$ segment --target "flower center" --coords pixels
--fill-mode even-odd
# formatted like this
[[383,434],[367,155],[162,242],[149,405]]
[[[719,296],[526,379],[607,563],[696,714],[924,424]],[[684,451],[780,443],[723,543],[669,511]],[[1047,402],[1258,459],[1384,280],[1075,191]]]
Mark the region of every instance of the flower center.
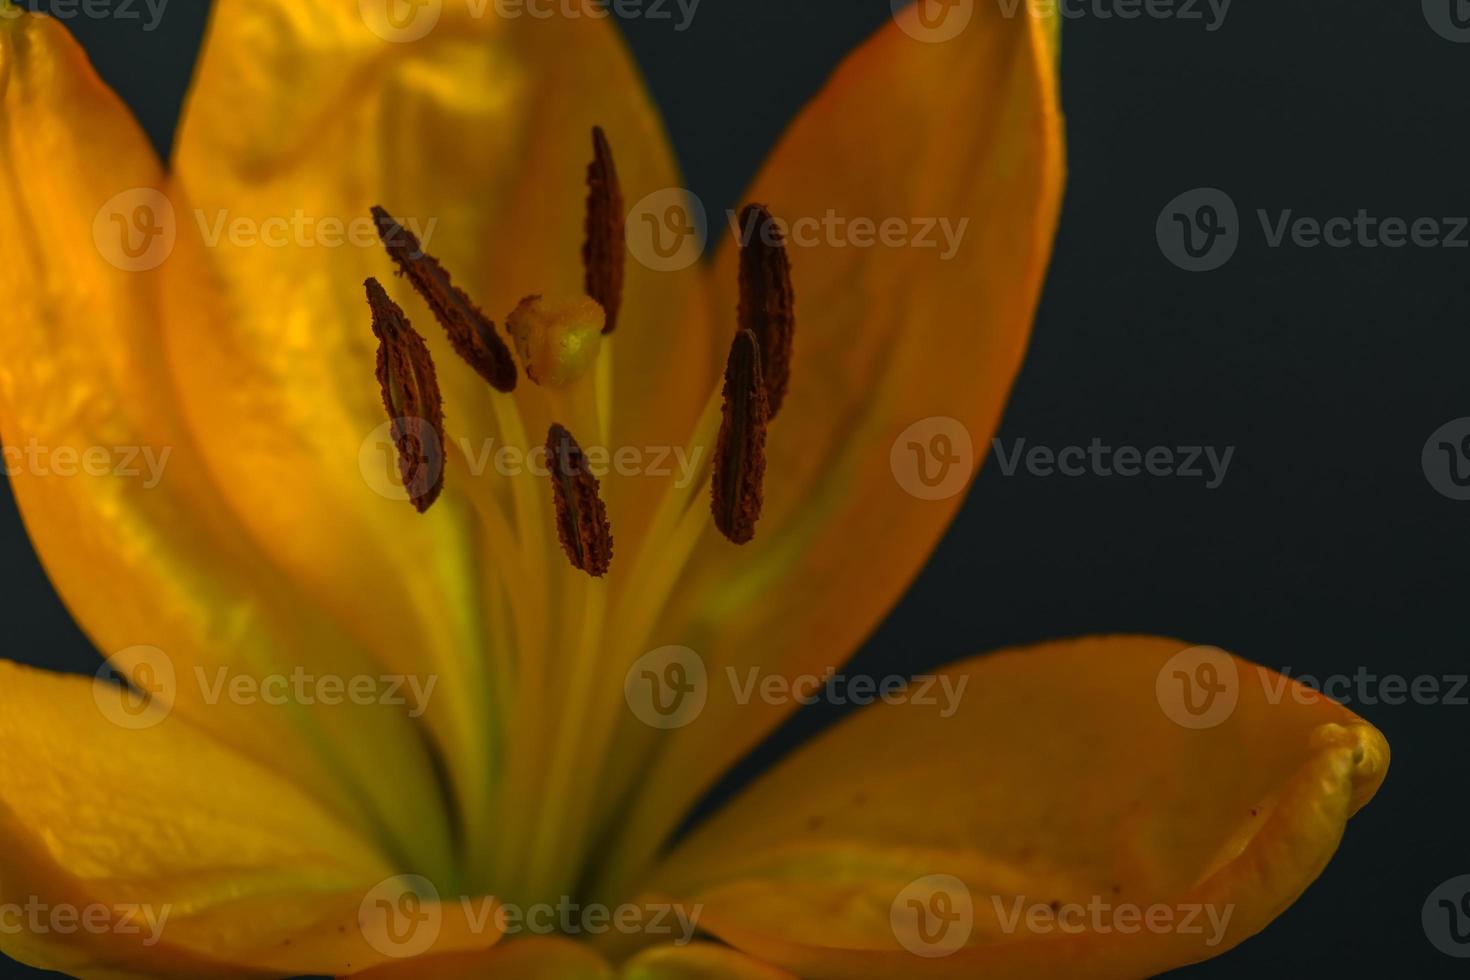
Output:
[[[711,473],[711,511],[716,527],[733,543],[751,542],[762,509],[766,428],[782,407],[790,378],[795,309],[789,260],[778,226],[762,205],[749,205],[742,213],[741,226],[751,230],[741,250],[738,325],[725,370],[721,423]],[[527,296],[507,318],[506,327],[528,378],[544,388],[571,388],[597,366],[604,336],[616,330],[621,303],[626,258],[624,202],[610,146],[602,128],[594,127],[582,257],[586,296],[550,301],[539,295]],[[436,462],[422,428],[434,429],[442,446],[442,417],[433,366],[422,340],[375,280],[367,282],[375,332],[380,340],[379,379],[400,457],[400,472],[413,503],[422,513],[435,501],[442,486],[442,465],[436,482],[425,477]],[[380,206],[371,210],[388,254],[443,327],[454,351],[498,392],[513,393],[518,377],[516,363],[496,328],[409,231]],[[597,577],[607,572],[611,558],[606,509],[579,445],[563,421],[556,421],[548,433],[547,451],[559,537],[571,565]]]
[[[738,313],[724,375],[694,424],[681,458],[699,461],[706,446],[716,447],[710,461],[669,486],[639,516],[636,540],[624,540],[619,572],[629,585],[609,584],[617,511],[609,507],[588,456],[611,440],[613,335],[621,308],[627,250],[623,198],[607,137],[596,127],[587,179],[583,295],[566,299],[529,295],[505,319],[507,340],[411,233],[380,206],[372,211],[387,254],[445,331],[453,351],[497,392],[488,404],[504,446],[527,446],[526,417],[551,417],[544,449],[550,496],[523,480],[478,480],[462,498],[473,508],[495,564],[487,573],[487,643],[472,670],[488,688],[475,776],[460,781],[458,804],[465,816],[462,861],[468,877],[503,896],[556,896],[582,879],[591,843],[628,791],[629,759],[610,757],[621,711],[625,711],[621,679],[653,631],[711,522],[731,543],[751,542],[763,507],[767,428],[783,402],[789,382],[794,318],[790,267],[783,238],[766,208],[753,204],[743,211]],[[365,284],[379,345],[378,374],[408,497],[421,513],[434,504],[447,480],[465,477],[458,454],[446,460],[440,393],[428,347],[375,279]],[[581,576],[553,572],[555,541]],[[538,391],[517,388],[521,369]],[[707,491],[708,508],[694,504]]]

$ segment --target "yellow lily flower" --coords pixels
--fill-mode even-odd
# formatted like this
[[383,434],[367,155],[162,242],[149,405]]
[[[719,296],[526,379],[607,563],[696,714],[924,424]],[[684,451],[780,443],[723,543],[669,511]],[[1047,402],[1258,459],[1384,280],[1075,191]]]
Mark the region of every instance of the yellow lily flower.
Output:
[[[0,337],[0,429],[8,446],[171,450],[158,482],[20,466],[11,480],[29,533],[59,593],[115,669],[150,696],[0,661],[0,950],[20,961],[85,977],[370,976],[632,978],[1144,976],[1221,953],[1264,928],[1316,878],[1388,767],[1383,736],[1344,708],[1221,652],[1148,636],[1073,640],[961,661],[933,680],[957,696],[947,717],[911,692],[863,710],[792,755],[684,838],[675,831],[706,789],[793,710],[797,699],[749,697],[725,677],[815,678],[838,666],[890,609],[952,518],[961,497],[905,489],[892,448],[917,421],[945,418],[978,441],[990,438],[1023,354],[1058,216],[1063,176],[1054,19],[977,3],[960,31],[943,30],[935,3],[909,7],[850,57],[784,136],[748,195],[780,218],[945,216],[971,224],[952,262],[921,248],[804,248],[791,256],[799,319],[788,390],[769,431],[761,510],[752,542],[736,547],[711,519],[708,460],[693,480],[611,472],[599,484],[617,550],[602,577],[573,568],[546,475],[486,473],[460,445],[527,450],[560,423],[584,446],[709,450],[722,417],[720,394],[738,306],[739,248],[726,244],[711,267],[629,263],[616,312],[581,267],[587,133],[602,127],[633,210],[657,219],[679,179],[666,138],[616,29],[604,16],[512,17],[460,0],[415,5],[427,26],[370,0],[217,0],[168,171],[62,26],[0,2],[0,117],[9,174],[0,202],[12,245],[0,273],[12,309]],[[372,433],[386,431],[363,281],[382,281],[380,334],[422,333],[436,367],[447,437],[442,488],[423,514],[366,478]],[[349,223],[380,203],[405,224],[436,221],[431,251],[473,302],[519,313],[507,334],[521,359],[550,358],[549,370],[503,394],[456,354],[428,308],[375,242],[327,245],[326,219]],[[289,677],[303,668],[316,678],[417,680],[417,699],[223,696],[215,682]],[[634,705],[640,681],[703,672],[698,711],[663,721]],[[568,328],[584,365],[535,343],[545,325]],[[537,928],[533,910],[574,908],[571,927]],[[614,312],[618,329],[595,340],[597,315]],[[689,929],[653,929],[651,909]],[[592,908],[630,925],[593,927]]]

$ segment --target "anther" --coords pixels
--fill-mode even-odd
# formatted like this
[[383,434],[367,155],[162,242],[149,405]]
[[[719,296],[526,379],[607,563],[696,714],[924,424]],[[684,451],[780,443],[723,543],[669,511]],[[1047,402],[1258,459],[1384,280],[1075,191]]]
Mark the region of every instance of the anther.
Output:
[[780,228],[764,205],[752,204],[743,209],[740,221],[745,240],[740,254],[738,329],[752,332],[758,341],[771,419],[776,417],[783,403],[790,381],[794,326],[794,296],[789,258]]
[[626,252],[624,203],[610,147],[602,128],[594,127],[592,136],[594,155],[587,172],[588,195],[586,206],[585,237],[582,253],[584,268],[584,289],[587,295],[598,302],[607,314],[602,333],[612,333],[616,327],[622,298]]
[[373,206],[372,211],[382,243],[398,268],[428,305],[446,332],[453,349],[492,386],[503,393],[514,390],[517,380],[516,366],[507,346],[496,331],[495,326],[453,282],[440,263],[424,251],[416,237],[381,207]]
[[390,419],[391,433],[397,451],[401,481],[416,510],[422,513],[438,498],[444,483],[444,433],[441,397],[434,366],[425,341],[413,328],[398,305],[389,297],[377,279],[368,278],[364,284],[372,318],[372,329],[379,342],[376,371],[384,406]]
[[722,421],[715,452],[711,485],[712,511],[716,527],[732,542],[742,545],[752,539],[762,510],[766,436],[770,413],[767,387],[763,381],[759,346],[755,333],[741,329],[732,344],[724,376]]
[[586,457],[572,435],[560,424],[553,423],[549,429],[546,447],[558,533],[563,548],[572,565],[594,577],[604,576],[610,567],[613,542],[605,505],[600,497],[598,481],[591,472]]

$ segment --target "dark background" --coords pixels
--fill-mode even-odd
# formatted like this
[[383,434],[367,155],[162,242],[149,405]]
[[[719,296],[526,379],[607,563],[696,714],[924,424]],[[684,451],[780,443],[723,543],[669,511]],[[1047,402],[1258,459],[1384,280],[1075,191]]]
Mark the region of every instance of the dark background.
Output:
[[[1212,492],[1193,479],[1005,476],[991,459],[950,534],[912,591],[860,654],[854,670],[918,671],[993,647],[1073,634],[1142,631],[1216,644],[1292,674],[1466,674],[1467,503],[1440,496],[1420,468],[1423,443],[1441,424],[1470,414],[1470,250],[1268,247],[1254,212],[1415,218],[1470,215],[1466,190],[1470,48],[1437,35],[1414,0],[1294,0],[1234,5],[1213,34],[1199,21],[1072,18],[1064,26],[1063,93],[1068,122],[1070,176],[1061,228],[1033,342],[999,436],[1036,445],[1236,446],[1226,481]],[[1470,870],[1465,820],[1470,706],[1353,704],[1388,735],[1395,758],[1380,796],[1351,823],[1340,854],[1303,898],[1256,940],[1176,976],[1464,975],[1464,964],[1434,950],[1420,924],[1420,907],[1437,884]],[[647,19],[624,24],[670,127],[690,187],[713,207],[731,206],[780,131],[840,58],[888,17],[889,0],[704,0],[686,33]],[[176,0],[151,34],[137,21],[72,19],[69,24],[166,154],[207,12]],[[8,657],[91,673],[97,657],[54,595],[1,481],[0,546],[5,550]],[[1224,189],[1241,209],[1243,236],[1236,256],[1219,271],[1188,274],[1165,261],[1153,232],[1161,208],[1179,193],[1202,185]],[[720,790],[726,792],[837,712],[802,715]]]

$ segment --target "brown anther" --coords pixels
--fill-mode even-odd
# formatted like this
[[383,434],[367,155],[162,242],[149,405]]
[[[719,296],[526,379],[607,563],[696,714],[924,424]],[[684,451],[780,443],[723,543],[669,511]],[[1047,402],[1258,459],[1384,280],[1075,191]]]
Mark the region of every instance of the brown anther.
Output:
[[502,392],[510,392],[517,386],[517,369],[508,347],[496,331],[495,326],[451,280],[450,276],[437,260],[424,251],[416,236],[379,206],[373,206],[372,212],[379,234],[388,253],[418,294],[424,299],[447,334],[453,349],[493,387]]
[[758,340],[771,418],[777,415],[784,401],[790,380],[794,327],[794,295],[789,258],[780,228],[764,205],[750,204],[741,213],[742,246],[740,255],[738,329],[751,331]]
[[441,397],[434,366],[427,345],[377,280],[369,277],[364,283],[372,318],[372,329],[379,342],[376,371],[384,406],[390,419],[391,433],[398,455],[400,478],[412,504],[422,514],[438,497],[444,485],[444,433]]
[[554,422],[549,429],[546,447],[559,537],[563,548],[572,565],[594,577],[604,576],[610,568],[613,542],[605,505],[599,495],[599,482],[591,472],[586,457],[569,431]]
[[603,334],[612,333],[616,326],[622,297],[626,252],[624,203],[610,147],[602,128],[594,127],[592,136],[594,156],[587,170],[588,196],[586,206],[585,237],[582,251],[585,293],[602,306],[607,316]]
[[732,543],[743,544],[752,539],[762,510],[766,435],[770,415],[768,389],[763,381],[758,339],[752,331],[741,329],[732,345],[726,367],[723,392],[723,414],[714,459],[711,485],[712,511],[716,526]]

